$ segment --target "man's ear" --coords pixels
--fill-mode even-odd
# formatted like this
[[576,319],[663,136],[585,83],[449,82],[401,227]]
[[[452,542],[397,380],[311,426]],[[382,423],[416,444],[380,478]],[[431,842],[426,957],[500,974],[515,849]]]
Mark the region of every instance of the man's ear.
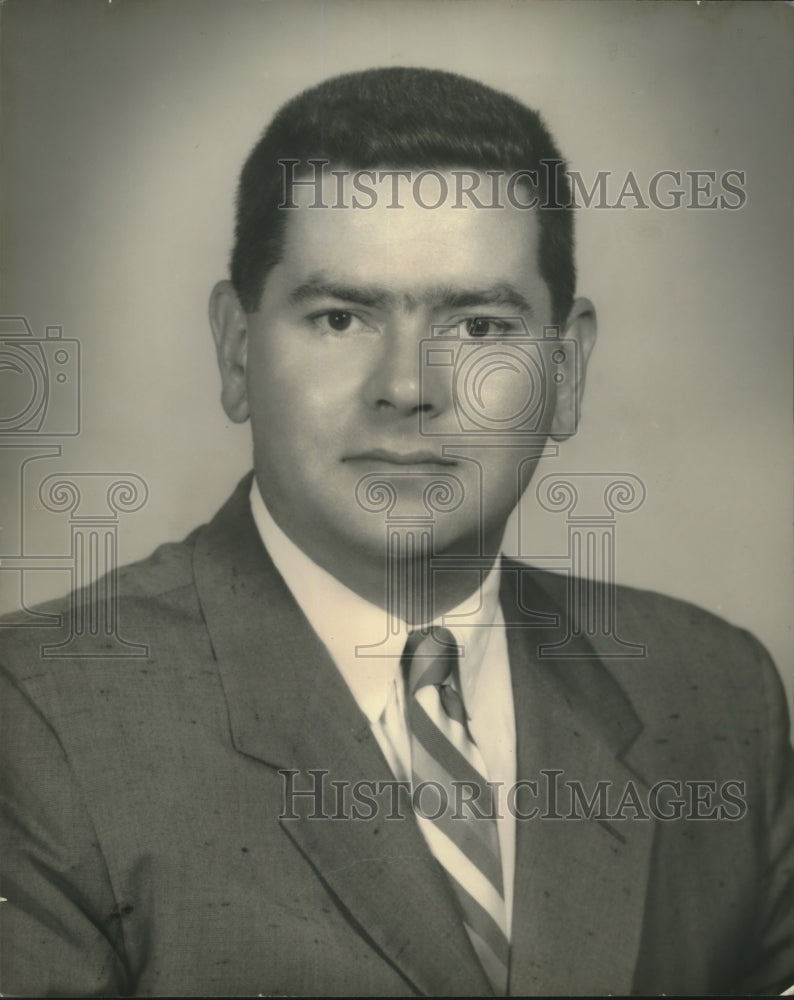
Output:
[[557,386],[555,411],[549,435],[555,440],[560,441],[570,438],[577,428],[584,388],[587,363],[596,340],[597,326],[595,308],[588,298],[577,298],[574,302],[566,322],[564,338],[575,343],[575,349],[566,353],[565,361],[561,365],[562,378]]
[[249,415],[246,380],[246,372],[248,339],[247,316],[230,281],[224,280],[216,284],[211,294],[209,304],[209,318],[215,344],[218,364],[222,382],[221,400],[225,411],[231,420],[238,423],[244,422]]

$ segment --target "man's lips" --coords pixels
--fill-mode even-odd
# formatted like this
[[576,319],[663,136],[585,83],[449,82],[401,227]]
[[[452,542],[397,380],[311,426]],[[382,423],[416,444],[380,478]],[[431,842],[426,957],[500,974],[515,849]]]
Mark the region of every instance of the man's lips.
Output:
[[451,459],[442,457],[434,452],[427,450],[419,450],[408,452],[400,452],[383,449],[374,449],[344,457],[342,461],[349,462],[370,461],[401,466],[430,465],[441,466],[456,466],[457,462]]

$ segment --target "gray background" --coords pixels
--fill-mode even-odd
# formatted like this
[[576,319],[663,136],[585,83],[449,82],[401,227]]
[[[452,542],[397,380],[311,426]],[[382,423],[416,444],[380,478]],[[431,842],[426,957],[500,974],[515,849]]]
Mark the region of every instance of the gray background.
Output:
[[[571,165],[591,181],[600,169],[647,179],[658,170],[737,169],[747,172],[747,203],[741,211],[581,210],[578,215],[580,290],[598,305],[601,335],[591,366],[580,433],[538,471],[632,472],[647,484],[647,502],[617,524],[619,580],[688,598],[754,631],[772,651],[790,690],[792,649],[791,492],[792,141],[794,9],[784,4],[573,2],[229,2],[194,0],[9,0],[2,8],[4,280],[1,313],[26,315],[36,333],[55,323],[83,345],[82,430],[41,473],[56,470],[138,473],[150,486],[148,504],[120,523],[121,559],[129,562],[209,517],[250,464],[248,428],[231,426],[221,411],[205,306],[212,283],[226,274],[235,181],[242,159],[276,107],[296,91],[331,74],[378,64],[426,65],[463,72],[509,91],[544,113]],[[530,488],[520,538],[512,531],[508,548],[527,555],[560,552],[565,543],[564,517],[537,512]],[[14,454],[5,449],[0,505],[5,554],[12,550],[20,513]],[[25,596],[30,600],[62,592],[70,585],[64,572],[31,575]],[[28,547],[69,547],[64,519],[49,514],[53,537],[28,539]],[[0,573],[2,607],[17,601],[16,574]]]

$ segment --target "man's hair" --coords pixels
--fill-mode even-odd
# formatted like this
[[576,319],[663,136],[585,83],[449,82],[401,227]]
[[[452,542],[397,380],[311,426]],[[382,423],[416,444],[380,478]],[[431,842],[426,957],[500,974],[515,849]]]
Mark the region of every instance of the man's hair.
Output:
[[265,277],[281,258],[288,210],[277,207],[284,202],[284,170],[279,160],[327,160],[332,167],[352,170],[442,168],[537,172],[540,230],[538,268],[550,291],[554,323],[563,324],[575,295],[574,243],[570,185],[560,153],[539,114],[510,96],[464,76],[430,69],[393,67],[373,69],[337,76],[306,90],[283,105],[250,154],[242,170],[238,191],[235,241],[231,261],[231,279],[244,310],[254,312],[258,309]]

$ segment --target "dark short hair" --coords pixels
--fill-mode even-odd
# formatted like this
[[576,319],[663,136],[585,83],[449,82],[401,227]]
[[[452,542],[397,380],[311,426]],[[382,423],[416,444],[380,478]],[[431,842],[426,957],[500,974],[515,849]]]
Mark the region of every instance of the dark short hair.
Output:
[[[365,170],[377,168],[465,168],[481,170],[537,171],[540,227],[538,267],[550,290],[554,322],[563,324],[575,295],[574,243],[570,185],[560,153],[539,114],[510,96],[461,75],[431,69],[394,67],[372,69],[334,77],[302,92],[283,105],[250,154],[242,170],[238,191],[235,239],[231,260],[231,281],[246,312],[258,310],[265,276],[280,261],[288,210],[278,208],[284,197],[284,170],[278,161],[324,159],[334,167]],[[556,191],[548,191],[548,179],[552,173]],[[543,162],[560,166],[551,173]]]

